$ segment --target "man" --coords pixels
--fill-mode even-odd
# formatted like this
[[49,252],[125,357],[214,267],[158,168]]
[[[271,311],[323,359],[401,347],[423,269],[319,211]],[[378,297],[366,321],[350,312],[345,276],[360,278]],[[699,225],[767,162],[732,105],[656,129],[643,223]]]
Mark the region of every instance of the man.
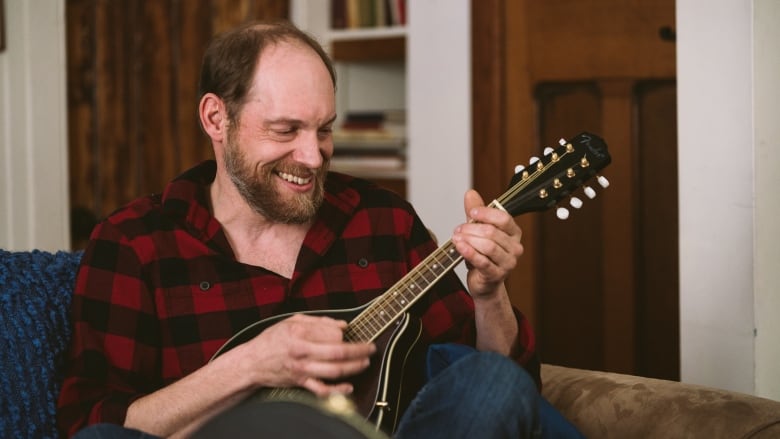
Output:
[[[378,360],[374,343],[344,341],[345,321],[298,313],[267,328],[254,338],[209,361],[222,344],[243,327],[267,317],[310,310],[352,308],[366,303],[386,290],[437,247],[409,204],[395,195],[366,182],[326,171],[333,152],[332,129],[335,122],[335,75],[331,63],[318,44],[289,24],[249,24],[215,39],[206,52],[201,76],[199,114],[202,129],[211,139],[216,159],[197,166],[170,183],[163,194],[142,198],[117,211],[94,230],[77,277],[73,307],[74,334],[68,370],[59,401],[58,421],[62,431],[72,435],[88,424],[111,423],[157,436],[186,436],[262,388],[301,387],[319,396],[355,392],[348,379]],[[464,203],[468,221],[456,228],[451,240],[468,265],[468,294],[453,273],[446,276],[410,310],[423,321],[422,344],[458,343],[485,352],[468,355],[434,377],[412,403],[395,433],[400,437],[431,437],[435,433],[450,437],[473,430],[489,438],[488,425],[504,434],[531,435],[538,429],[534,399],[538,398],[539,368],[529,323],[511,305],[503,282],[522,253],[521,230],[506,212],[487,207],[476,191],[467,192]],[[517,404],[531,400],[525,410]]]

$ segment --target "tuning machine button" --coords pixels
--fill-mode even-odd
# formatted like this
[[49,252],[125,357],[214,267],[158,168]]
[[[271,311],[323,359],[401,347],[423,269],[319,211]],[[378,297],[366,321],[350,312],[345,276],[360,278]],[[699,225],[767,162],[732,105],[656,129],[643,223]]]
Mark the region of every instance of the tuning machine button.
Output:
[[583,205],[583,201],[576,197],[571,197],[569,203],[572,207],[576,209],[580,209]]
[[563,207],[559,207],[556,211],[556,216],[561,220],[566,220],[569,216],[569,210]]
[[609,187],[610,183],[607,178],[606,178],[602,176],[598,176],[597,180],[600,185],[604,188],[605,188]]
[[590,199],[594,199],[596,196],[596,192],[593,188],[589,186],[585,186],[584,188],[584,192],[586,196]]

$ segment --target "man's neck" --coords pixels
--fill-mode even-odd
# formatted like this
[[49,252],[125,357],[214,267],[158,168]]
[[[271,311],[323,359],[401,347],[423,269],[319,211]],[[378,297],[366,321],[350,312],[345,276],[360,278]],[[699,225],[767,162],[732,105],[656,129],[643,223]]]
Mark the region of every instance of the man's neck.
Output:
[[246,264],[262,267],[288,278],[292,276],[300,249],[311,224],[288,224],[271,221],[252,209],[229,181],[220,180],[219,175],[209,189],[209,200],[213,215],[221,224],[237,260]]

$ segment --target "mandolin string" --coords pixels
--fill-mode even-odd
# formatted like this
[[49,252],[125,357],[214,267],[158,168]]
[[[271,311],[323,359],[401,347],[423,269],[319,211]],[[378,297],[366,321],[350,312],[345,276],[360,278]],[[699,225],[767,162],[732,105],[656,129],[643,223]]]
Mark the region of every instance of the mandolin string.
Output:
[[551,160],[541,168],[537,168],[535,172],[529,174],[528,178],[523,179],[512,187],[499,197],[496,200],[502,207],[506,201],[517,196],[521,192],[531,183],[535,181],[539,176],[543,174],[556,163],[561,159],[567,155],[573,153],[573,150],[569,151],[564,148],[564,152],[559,154],[558,160]]
[[[447,253],[455,251],[451,241],[449,241],[433,252],[396,284],[361,313],[351,322],[345,335],[348,340],[354,340],[356,336],[361,336],[360,340],[368,341],[374,338],[415,302],[426,291],[445,274],[453,268],[460,261],[460,255],[454,259]],[[446,267],[438,273],[432,270],[431,266],[436,264]],[[429,281],[423,273],[426,269],[433,274],[433,279]],[[381,318],[378,330],[376,330],[374,323]],[[402,300],[401,304],[396,300],[400,297]],[[442,259],[448,261],[448,263],[442,263]],[[406,295],[405,291],[411,294]]]
[[[429,267],[431,260],[437,259],[442,253],[441,249],[438,249],[427,258],[387,292],[354,319],[350,327],[365,340],[370,340],[396,319],[399,315],[419,298],[438,278],[431,283],[423,276],[422,272]],[[377,330],[374,324],[381,316],[384,316]],[[369,332],[367,326],[371,326],[375,331]],[[404,293],[404,289],[411,293],[411,297]],[[415,288],[419,288],[419,293],[411,290]],[[399,293],[402,302],[398,304]],[[391,312],[386,312],[389,307]],[[426,284],[423,288],[420,284]]]
[[[347,339],[356,341],[355,337],[359,336],[361,341],[369,341],[374,338],[407,309],[436,281],[454,267],[460,259],[460,254],[454,261],[446,252],[450,250],[454,251],[454,246],[450,240],[433,252],[396,284],[349,323]],[[417,285],[419,279],[424,279],[421,272],[429,267],[430,263],[443,253],[451,262],[448,267],[431,282],[426,281],[427,285],[418,291],[411,300],[404,297],[403,290],[408,290],[410,285]],[[494,201],[502,204],[506,200],[511,198],[520,192],[546,170],[547,166],[530,174],[528,178],[520,181]],[[378,329],[371,330],[375,323],[382,315],[390,317],[380,324]],[[405,302],[400,303],[400,309],[396,309],[395,305],[398,294],[403,295]],[[391,313],[386,313],[388,308],[392,309]]]
[[[434,251],[417,266],[366,309],[352,320],[345,335],[348,340],[357,341],[368,341],[372,340],[396,319],[418,299],[436,282],[459,263],[462,258],[454,249],[453,243],[449,239],[445,244]],[[539,168],[528,176],[517,183],[491,203],[491,208],[495,202],[502,206],[508,200],[525,190],[527,186],[548,170],[556,161],[550,160],[547,164]],[[438,274],[431,269],[431,261],[446,267]],[[433,281],[428,281],[421,273],[426,270],[430,271],[434,276]],[[439,257],[443,255],[450,261],[446,264],[442,264]],[[566,150],[559,155],[559,160],[572,152]],[[403,291],[408,291],[412,294],[411,299],[406,297]],[[423,288],[417,283],[422,279],[426,284]],[[459,255],[454,259],[450,256],[450,251]],[[400,293],[402,299],[402,303],[395,302]],[[410,288],[417,288],[418,292],[410,291]],[[401,306],[397,309],[396,304]]]

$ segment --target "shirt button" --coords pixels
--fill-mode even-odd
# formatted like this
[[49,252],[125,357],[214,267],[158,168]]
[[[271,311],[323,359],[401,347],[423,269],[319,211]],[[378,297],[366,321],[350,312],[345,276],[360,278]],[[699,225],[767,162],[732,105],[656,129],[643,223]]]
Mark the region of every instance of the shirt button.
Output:
[[365,258],[360,258],[358,262],[359,267],[364,268],[366,268],[368,265],[368,260]]
[[211,285],[208,281],[201,281],[199,285],[200,290],[202,291],[206,291],[210,289]]

